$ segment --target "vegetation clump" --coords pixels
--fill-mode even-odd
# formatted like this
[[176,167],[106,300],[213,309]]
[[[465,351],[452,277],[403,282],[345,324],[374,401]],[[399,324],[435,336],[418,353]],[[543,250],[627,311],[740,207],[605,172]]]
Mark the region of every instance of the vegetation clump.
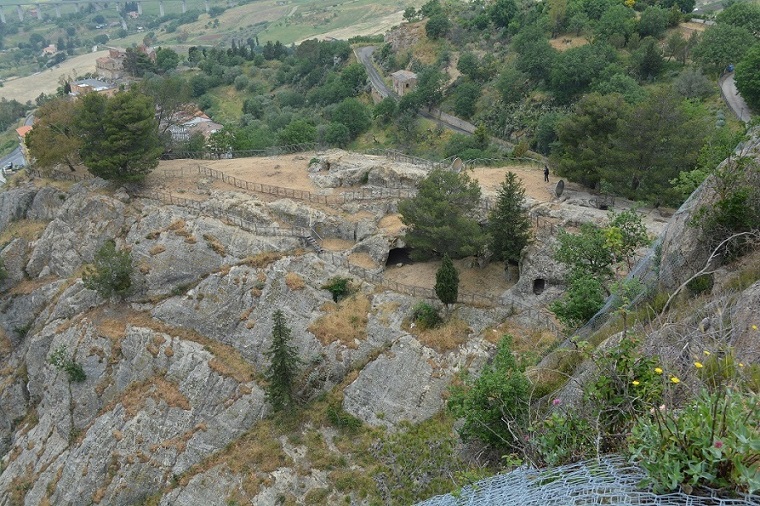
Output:
[[125,296],[129,291],[132,285],[131,275],[133,271],[131,253],[126,250],[117,250],[114,240],[106,240],[101,248],[96,252],[93,267],[86,270],[83,276],[83,282],[87,288],[95,290],[104,297],[119,296]]
[[49,363],[61,371],[66,373],[70,382],[81,382],[85,381],[87,376],[81,364],[80,364],[68,356],[68,351],[65,345],[61,345],[56,349],[54,351],[48,359]]
[[290,343],[291,331],[287,326],[282,310],[276,310],[273,315],[272,343],[266,354],[270,361],[265,374],[267,382],[266,395],[274,410],[280,411],[293,405],[295,384],[298,372],[298,367],[301,362],[298,356],[296,348]]

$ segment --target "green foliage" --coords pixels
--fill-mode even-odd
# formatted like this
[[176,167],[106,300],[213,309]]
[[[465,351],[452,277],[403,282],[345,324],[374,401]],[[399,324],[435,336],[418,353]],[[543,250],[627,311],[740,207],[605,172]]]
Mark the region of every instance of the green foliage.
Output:
[[315,126],[309,121],[305,119],[295,119],[288,124],[284,129],[280,131],[278,138],[282,145],[294,145],[314,142],[316,140],[317,130]]
[[668,19],[669,15],[667,10],[655,5],[648,5],[641,14],[639,21],[638,31],[642,38],[649,36],[659,38],[662,36],[668,24]]
[[[594,449],[594,429],[590,422],[584,418],[570,414],[564,414],[554,411],[548,417],[537,424],[532,430],[531,441],[533,446],[543,462],[549,466],[558,466],[579,461],[592,456]],[[559,402],[558,398],[555,402]]]
[[401,201],[399,207],[403,222],[409,227],[406,236],[406,241],[409,246],[415,249],[414,254],[417,258],[431,255],[436,253],[440,255],[447,254],[454,258],[459,258],[479,253],[485,243],[486,238],[474,216],[474,212],[479,204],[481,192],[477,181],[472,180],[466,172],[457,173],[447,170],[435,169],[419,183],[417,196]]
[[124,296],[128,293],[132,285],[131,276],[133,271],[131,253],[126,250],[116,251],[115,241],[108,239],[95,254],[93,268],[86,270],[83,276],[83,283],[87,288],[95,290],[103,297]]
[[57,368],[58,370],[67,374],[70,382],[83,382],[86,378],[86,374],[80,364],[68,357],[68,351],[65,345],[61,345],[56,349],[54,350],[48,360],[50,364]]
[[337,276],[330,279],[322,288],[328,290],[332,295],[333,301],[337,303],[344,298],[350,293],[350,280],[351,279]]
[[741,60],[747,52],[756,42],[755,36],[746,28],[734,26],[727,24],[717,24],[708,28],[703,34],[698,45],[694,49],[692,53],[693,58],[711,73],[719,73],[730,64]]
[[637,348],[638,340],[625,336],[618,346],[604,351],[594,359],[599,372],[598,378],[585,389],[586,400],[590,402],[599,427],[602,444],[602,451],[615,451],[623,442],[623,438],[637,418],[643,414],[653,405],[659,405],[662,399],[664,385],[662,376],[656,371],[658,361],[656,357],[642,356]]
[[523,443],[517,439],[527,430],[530,388],[530,384],[511,352],[512,337],[506,334],[499,343],[496,354],[490,364],[486,365],[478,378],[473,380],[465,377],[463,386],[453,386],[447,407],[455,417],[463,419],[463,425],[458,431],[464,440],[477,439],[495,448],[509,450]]
[[609,279],[612,275],[611,267],[614,261],[613,255],[605,233],[603,229],[591,223],[582,223],[579,234],[572,234],[560,229],[558,236],[559,245],[555,253],[555,259],[569,266],[572,273],[587,274],[598,279]]
[[287,407],[291,407],[294,401],[294,389],[300,361],[295,347],[290,344],[291,330],[287,327],[284,315],[281,310],[276,310],[273,315],[272,343],[265,355],[271,360],[265,374],[267,382],[266,395],[274,410],[279,411]]
[[386,504],[399,505],[413,504],[431,496],[452,491],[457,482],[451,479],[456,477],[464,470],[464,465],[457,456],[457,439],[449,424],[435,418],[417,425],[412,425],[405,422],[399,425],[399,430],[389,434],[373,445],[371,451],[381,464],[375,472],[373,478],[379,492]]
[[746,1],[736,1],[725,7],[716,17],[716,21],[722,24],[726,24],[738,27],[742,27],[755,34],[760,33],[760,5]]
[[418,325],[421,330],[425,330],[438,327],[443,321],[437,309],[428,303],[421,301],[414,306],[412,314],[412,320]]
[[735,76],[735,82],[737,88],[748,105],[756,111],[760,111],[760,44],[756,44],[753,48],[749,50],[743,59],[736,65]]
[[677,490],[683,483],[692,487],[705,486],[737,492],[754,493],[760,490],[760,471],[757,466],[760,456],[760,405],[755,394],[729,389],[712,392],[704,389],[697,398],[682,409],[654,409],[649,417],[641,417],[631,433],[630,450],[632,455],[648,473],[650,482],[656,492],[664,493]]
[[339,404],[330,404],[327,409],[326,415],[331,424],[338,428],[351,432],[358,430],[362,425],[362,421],[358,418],[357,418],[343,410]]
[[390,97],[386,97],[374,107],[373,114],[374,118],[382,125],[388,124],[396,115],[397,109],[396,101]]
[[451,27],[451,23],[445,14],[441,12],[435,14],[429,18],[425,26],[426,35],[432,39],[437,39],[446,36]]
[[581,274],[573,277],[570,281],[565,293],[562,298],[554,301],[548,306],[563,325],[570,329],[576,328],[590,320],[602,307],[606,298],[604,286],[598,278],[589,274]]
[[2,258],[0,258],[0,283],[7,279],[8,275],[8,273],[5,267],[4,262]]
[[626,262],[629,269],[632,268],[632,263],[636,250],[648,244],[649,238],[641,216],[634,208],[617,213],[613,213],[609,224],[605,229],[606,240],[616,262]]
[[77,127],[83,138],[83,144],[80,150],[81,159],[93,175],[121,183],[142,181],[158,164],[158,159],[162,152],[155,115],[155,106],[152,98],[135,91],[121,92],[110,98],[96,93],[88,93],[81,99],[82,105],[75,122]]
[[615,50],[609,45],[598,43],[571,48],[557,56],[551,68],[551,88],[557,100],[561,103],[566,104],[585,91],[609,64],[614,62],[617,58]]
[[530,239],[531,225],[527,210],[524,206],[525,202],[525,189],[518,177],[511,171],[506,173],[505,180],[500,184],[496,205],[490,214],[487,229],[491,239],[490,248],[497,260],[514,263],[518,263],[522,251]]
[[466,82],[457,86],[455,92],[454,112],[458,116],[467,119],[471,118],[476,113],[476,105],[481,93],[481,87],[477,83],[471,82]]
[[434,287],[436,295],[443,304],[448,305],[456,303],[458,296],[459,275],[449,256],[445,253],[440,267],[436,273],[436,282]]
[[687,287],[691,293],[695,296],[700,295],[704,293],[712,290],[714,283],[714,278],[712,274],[703,274],[705,275],[698,276],[692,279],[687,283]]
[[332,114],[333,121],[343,124],[348,128],[351,138],[355,138],[360,134],[367,130],[371,125],[371,119],[370,112],[366,106],[354,98],[348,98],[339,104],[334,110]]

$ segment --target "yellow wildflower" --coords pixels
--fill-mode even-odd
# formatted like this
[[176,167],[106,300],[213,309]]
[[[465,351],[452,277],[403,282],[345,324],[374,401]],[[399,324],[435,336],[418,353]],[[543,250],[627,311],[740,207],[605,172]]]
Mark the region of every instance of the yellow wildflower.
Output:
[[710,352],[706,350],[704,352],[705,357],[706,356],[710,356]]
[[659,375],[660,375],[664,372],[663,371],[660,367],[658,367],[654,369],[654,372]]
[[695,362],[694,364],[697,369],[699,369],[703,368],[703,364],[699,362]]
[[671,382],[675,384],[681,383],[679,378],[675,376],[671,376],[670,379]]
[[632,385],[637,386],[641,383],[640,382],[636,380],[635,379],[632,383]]
[[740,367],[744,367],[744,364],[740,362],[738,365]]
[[758,326],[753,324],[752,327],[753,330],[758,330]]

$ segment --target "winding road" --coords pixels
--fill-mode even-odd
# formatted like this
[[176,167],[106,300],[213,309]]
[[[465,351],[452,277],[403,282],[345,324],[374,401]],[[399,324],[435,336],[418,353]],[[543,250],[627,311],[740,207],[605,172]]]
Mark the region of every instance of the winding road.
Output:
[[741,121],[747,123],[751,120],[751,116],[749,108],[744,100],[739,93],[735,85],[733,71],[720,79],[719,83],[722,91],[722,94],[727,104]]

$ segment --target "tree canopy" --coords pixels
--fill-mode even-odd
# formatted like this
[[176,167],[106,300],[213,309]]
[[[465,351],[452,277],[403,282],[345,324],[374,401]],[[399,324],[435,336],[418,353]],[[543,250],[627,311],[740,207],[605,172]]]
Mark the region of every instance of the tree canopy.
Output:
[[506,173],[505,179],[500,186],[495,207],[490,214],[487,229],[490,236],[490,247],[495,259],[516,264],[519,260],[522,251],[529,241],[531,226],[527,211],[524,207],[525,201],[525,190],[521,182],[512,171]]
[[35,160],[35,164],[43,168],[51,168],[59,164],[65,165],[73,171],[79,162],[79,151],[83,144],[82,139],[75,125],[75,121],[81,103],[77,101],[70,101],[63,97],[46,102],[36,112],[37,121],[25,140],[31,155]]
[[453,258],[458,258],[479,254],[487,239],[474,216],[474,212],[479,204],[481,193],[479,185],[465,172],[457,173],[449,170],[435,169],[419,183],[417,196],[400,202],[399,207],[403,222],[409,227],[405,240],[410,247],[414,248],[413,255],[418,259],[447,254]]
[[154,104],[152,98],[135,91],[117,93],[111,98],[95,93],[86,94],[81,100],[81,110],[76,119],[75,123],[82,136],[81,159],[93,175],[118,182],[134,182],[142,180],[157,164],[162,151],[160,144]]

